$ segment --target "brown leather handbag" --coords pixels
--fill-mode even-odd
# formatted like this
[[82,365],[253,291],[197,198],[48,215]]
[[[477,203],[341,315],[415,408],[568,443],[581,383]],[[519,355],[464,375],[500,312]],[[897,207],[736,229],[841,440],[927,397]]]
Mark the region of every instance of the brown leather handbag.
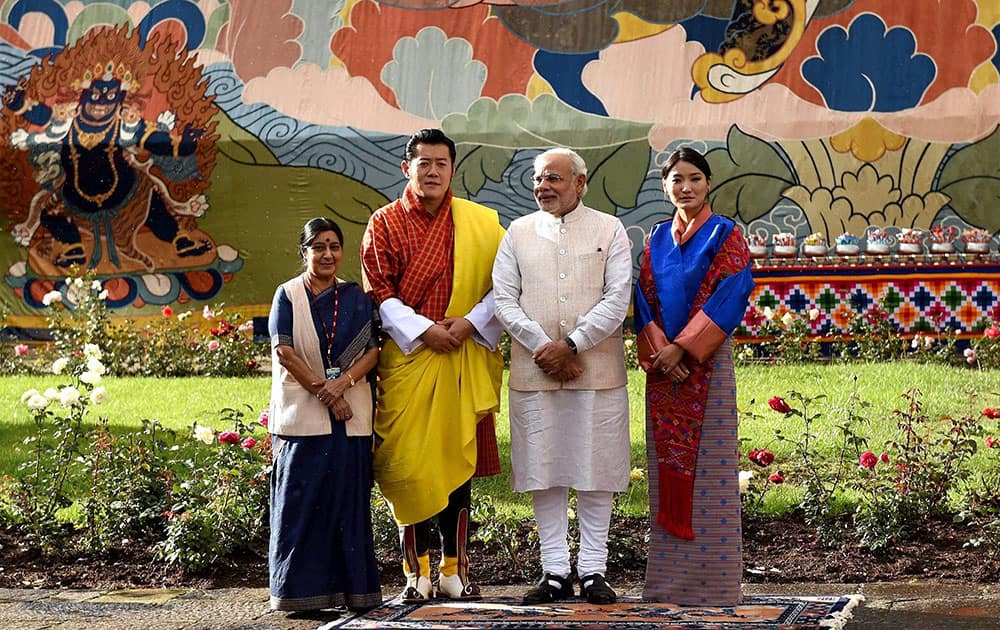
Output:
[[669,341],[661,328],[654,322],[650,320],[639,333],[637,339],[637,357],[639,365],[644,371],[648,372],[652,366],[655,359],[655,355],[664,348],[669,345]]

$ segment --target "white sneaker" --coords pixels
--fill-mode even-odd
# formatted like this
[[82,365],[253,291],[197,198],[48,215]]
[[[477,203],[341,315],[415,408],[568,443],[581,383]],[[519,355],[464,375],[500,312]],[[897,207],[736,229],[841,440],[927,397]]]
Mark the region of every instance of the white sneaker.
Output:
[[481,593],[478,585],[470,582],[463,585],[460,577],[457,574],[449,576],[440,576],[437,587],[436,597],[457,600],[472,600],[481,599]]
[[402,601],[405,603],[422,603],[430,600],[433,586],[429,578],[422,576],[418,576],[408,578],[407,585],[402,594]]

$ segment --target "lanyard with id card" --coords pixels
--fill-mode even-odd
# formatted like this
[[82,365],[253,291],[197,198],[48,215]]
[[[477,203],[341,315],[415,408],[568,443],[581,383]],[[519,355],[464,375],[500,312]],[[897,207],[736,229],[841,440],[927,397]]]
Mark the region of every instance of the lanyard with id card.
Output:
[[339,377],[342,371],[341,367],[333,365],[334,361],[333,354],[333,346],[337,323],[337,319],[339,310],[339,287],[335,278],[333,288],[333,314],[331,327],[328,329],[322,313],[320,312],[318,303],[310,290],[309,294],[311,303],[319,315],[320,323],[323,329],[326,342],[326,360],[327,366],[325,370],[325,379],[334,379]]

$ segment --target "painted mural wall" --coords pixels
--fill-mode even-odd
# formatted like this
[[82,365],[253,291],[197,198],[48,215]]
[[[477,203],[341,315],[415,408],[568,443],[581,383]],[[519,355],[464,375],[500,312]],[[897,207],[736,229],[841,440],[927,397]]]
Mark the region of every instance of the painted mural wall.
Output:
[[[578,150],[591,168],[587,204],[618,216],[628,225],[637,257],[649,227],[670,214],[660,186],[659,166],[672,149],[687,144],[708,152],[713,178],[712,208],[737,220],[749,235],[822,233],[829,242],[844,232],[863,234],[867,227],[1000,231],[1000,0],[400,0],[392,3],[369,0],[4,0],[0,6],[0,84],[4,88],[0,133],[0,209],[7,220],[0,238],[0,302],[24,327],[40,320],[41,297],[53,288],[67,292],[63,278],[74,270],[93,269],[120,314],[154,314],[162,304],[225,303],[264,316],[276,285],[298,270],[297,233],[307,218],[330,215],[345,228],[348,253],[355,252],[370,213],[399,194],[405,182],[398,166],[407,135],[421,127],[442,127],[459,145],[455,192],[497,209],[505,224],[535,209],[529,181],[533,156],[554,145]],[[359,279],[357,254],[345,257],[343,277]]]

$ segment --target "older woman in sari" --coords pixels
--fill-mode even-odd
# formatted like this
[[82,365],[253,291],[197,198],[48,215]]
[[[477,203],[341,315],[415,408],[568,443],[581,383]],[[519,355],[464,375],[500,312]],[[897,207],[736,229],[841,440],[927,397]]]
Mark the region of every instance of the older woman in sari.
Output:
[[368,609],[381,603],[379,575],[374,550],[370,502],[372,483],[372,380],[378,353],[372,302],[357,284],[336,278],[343,255],[343,234],[336,222],[322,217],[307,221],[298,241],[306,271],[277,287],[269,319],[273,364],[269,427],[273,441],[274,466],[271,478],[270,603],[273,610],[316,611],[332,608]]

